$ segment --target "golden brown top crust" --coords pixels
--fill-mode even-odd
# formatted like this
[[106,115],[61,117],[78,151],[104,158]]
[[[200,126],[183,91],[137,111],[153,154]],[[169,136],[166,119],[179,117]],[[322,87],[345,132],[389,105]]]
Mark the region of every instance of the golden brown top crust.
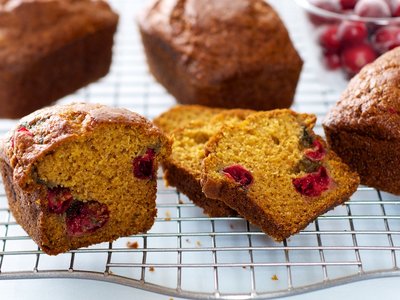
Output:
[[162,144],[166,144],[170,143],[158,128],[145,118],[135,113],[125,109],[119,108],[113,108],[97,104],[74,103],[67,105],[61,105],[49,107],[39,110],[23,118],[16,127],[8,133],[4,139],[0,140],[0,158],[6,161],[14,170],[14,179],[18,184],[22,185],[25,181],[34,163],[39,159],[56,148],[61,144],[91,132],[95,128],[102,125],[111,124],[125,124],[132,128],[143,128],[148,136],[159,136]]
[[189,123],[193,121],[199,120],[208,121],[214,116],[225,110],[217,108],[212,108],[199,105],[177,105],[164,112],[153,120],[154,123],[166,133],[169,134],[174,130],[180,127],[184,127]]
[[324,126],[336,130],[350,131],[362,135],[366,135],[380,139],[400,139],[400,48],[396,48],[380,57],[373,63],[366,66],[352,79],[336,105],[329,113],[324,122]]
[[290,40],[287,30],[277,14],[270,5],[261,0],[158,0],[154,0],[146,12],[139,17],[139,24],[142,31],[159,39],[181,54],[179,64],[185,65],[188,70],[194,77],[194,81],[201,85],[209,85],[234,76],[250,70],[256,72],[264,69],[264,63],[270,65],[283,65],[290,64],[296,67],[301,66],[302,62]]
[[113,12],[108,4],[101,0],[1,0],[0,5],[0,69],[14,65],[19,65],[31,62],[65,45],[86,35],[111,26],[116,26],[118,19],[118,15]]

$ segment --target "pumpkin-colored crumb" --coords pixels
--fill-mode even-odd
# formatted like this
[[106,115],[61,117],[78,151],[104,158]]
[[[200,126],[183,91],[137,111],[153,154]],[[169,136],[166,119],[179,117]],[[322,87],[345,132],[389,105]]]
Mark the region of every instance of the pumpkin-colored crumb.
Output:
[[[358,175],[350,170],[333,152],[326,149],[326,143],[312,132],[316,116],[304,114],[298,114],[289,110],[274,110],[276,111],[254,113],[242,122],[224,126],[207,144],[207,157],[203,160],[202,177],[203,191],[207,197],[221,200],[234,209],[241,215],[278,241],[282,240],[304,228],[317,217],[332,208],[348,199],[356,189],[359,183]],[[309,169],[311,162],[304,167],[300,162],[308,159],[305,154],[312,150],[313,144],[316,140],[325,148],[326,154],[318,156],[318,161],[313,161],[316,167]],[[246,181],[247,185],[235,179],[239,171],[234,176],[228,175],[224,171],[231,166],[239,166],[250,173],[252,178]],[[320,189],[314,192],[310,198],[301,188],[311,189],[316,187]],[[312,177],[316,177],[316,183],[308,181],[300,187],[295,185],[301,180],[305,181]],[[327,174],[323,180],[317,177],[322,173]]]

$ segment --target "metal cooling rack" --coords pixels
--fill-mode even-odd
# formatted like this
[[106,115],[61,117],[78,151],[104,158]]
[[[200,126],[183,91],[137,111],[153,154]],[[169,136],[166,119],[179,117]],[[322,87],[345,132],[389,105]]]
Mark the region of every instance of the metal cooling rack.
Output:
[[[0,279],[53,278],[78,278],[106,281],[178,297],[220,299],[248,299],[271,298],[295,294],[369,278],[400,275],[398,265],[400,249],[400,198],[370,188],[360,187],[349,202],[320,217],[303,231],[282,243],[276,243],[241,218],[208,218],[184,196],[172,188],[165,188],[160,176],[158,182],[158,217],[152,229],[148,233],[119,239],[112,243],[105,243],[59,255],[54,257],[43,254],[15,221],[9,211],[2,184],[0,184]],[[134,21],[134,16],[143,5],[142,1],[114,0],[111,4],[121,13],[121,21],[116,41],[115,56],[111,72],[106,78],[59,102],[79,100],[126,107],[152,118],[173,105],[174,101],[152,78],[148,73]],[[309,31],[303,16],[297,7],[289,1],[272,1],[287,24],[298,49],[306,62],[299,87],[294,108],[299,111],[316,113],[319,118],[317,132],[322,133],[320,121],[337,98],[344,83],[338,74],[329,75],[320,70],[315,49],[308,35]],[[0,134],[4,133],[16,122],[8,120],[0,120]]]

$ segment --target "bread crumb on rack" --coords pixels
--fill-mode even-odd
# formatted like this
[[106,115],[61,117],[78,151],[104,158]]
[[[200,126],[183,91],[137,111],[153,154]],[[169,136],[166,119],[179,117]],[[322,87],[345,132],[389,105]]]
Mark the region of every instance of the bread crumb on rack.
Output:
[[152,272],[156,271],[155,270],[155,268],[151,266],[150,268],[149,266],[149,271]]
[[169,210],[168,209],[165,213],[165,217],[166,215],[165,220],[166,221],[170,221],[171,219],[171,214]]
[[200,241],[196,241],[196,245],[197,247],[201,247],[202,245]]
[[275,273],[271,278],[271,280],[275,281],[279,280],[277,275]]
[[132,241],[127,241],[126,246],[129,248],[133,249],[137,249],[139,246],[138,242],[136,241],[130,242]]

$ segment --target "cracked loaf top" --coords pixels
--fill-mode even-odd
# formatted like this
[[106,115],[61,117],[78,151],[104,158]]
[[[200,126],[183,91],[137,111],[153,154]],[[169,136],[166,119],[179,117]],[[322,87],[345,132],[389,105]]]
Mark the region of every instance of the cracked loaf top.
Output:
[[35,60],[89,34],[114,26],[118,23],[118,16],[110,7],[107,3],[101,0],[0,0],[0,70],[4,68],[13,69]]

